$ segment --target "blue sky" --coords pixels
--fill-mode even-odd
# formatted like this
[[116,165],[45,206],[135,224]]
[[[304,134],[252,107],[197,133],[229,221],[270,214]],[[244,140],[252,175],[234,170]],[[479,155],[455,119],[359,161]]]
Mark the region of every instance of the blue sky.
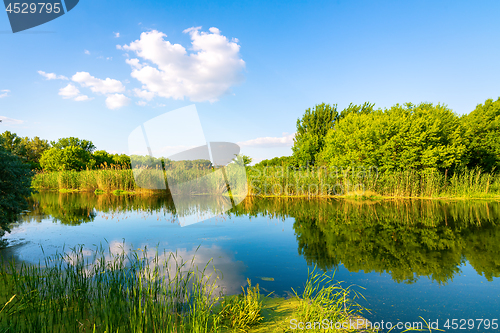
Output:
[[322,102],[335,103],[342,109],[350,103],[373,102],[380,108],[406,102],[445,103],[458,114],[465,114],[487,99],[500,97],[500,26],[498,1],[246,1],[231,2],[161,1],[110,1],[82,0],[72,11],[55,20],[23,32],[12,34],[6,13],[0,15],[0,118],[0,131],[9,130],[21,136],[38,137],[54,140],[61,137],[75,136],[93,141],[97,148],[113,152],[128,152],[128,135],[140,124],[169,111],[195,103],[208,141],[226,141],[240,143],[243,152],[256,160],[291,154],[290,146],[297,120],[306,109]]

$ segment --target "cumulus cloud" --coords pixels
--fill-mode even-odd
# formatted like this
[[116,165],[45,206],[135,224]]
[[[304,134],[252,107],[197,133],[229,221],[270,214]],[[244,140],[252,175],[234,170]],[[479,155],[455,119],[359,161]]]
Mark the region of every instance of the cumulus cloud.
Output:
[[45,77],[46,80],[68,80],[68,78],[66,76],[60,75],[59,76],[54,73],[47,73],[43,71],[38,71],[38,73],[44,77]]
[[18,125],[19,124],[21,124],[25,121],[21,120],[15,119],[4,116],[0,116],[0,119],[2,123]]
[[60,89],[59,91],[59,95],[66,99],[77,97],[80,93],[80,92],[74,85],[70,83],[65,87]]
[[131,99],[122,94],[111,94],[113,95],[109,95],[106,99],[106,106],[110,109],[114,110],[120,108],[129,104]]
[[8,97],[10,93],[10,90],[6,89],[2,90],[0,90],[0,98]]
[[134,58],[126,61],[132,68],[131,76],[143,84],[142,89],[164,98],[182,99],[186,97],[195,102],[208,101],[215,102],[221,96],[228,93],[232,86],[242,82],[243,78],[242,72],[245,67],[245,63],[241,58],[239,53],[240,47],[236,38],[230,41],[220,33],[219,29],[213,27],[207,32],[200,31],[201,27],[193,27],[183,31],[191,36],[191,54],[181,44],[173,44],[166,40],[167,34],[154,30],[142,33],[139,39],[127,45],[117,45],[118,49],[135,52],[136,56],[142,59]]
[[96,93],[105,94],[122,92],[125,90],[125,86],[119,81],[114,79],[107,78],[104,80],[96,78],[87,72],[78,72],[72,77],[72,81],[79,83],[81,86],[90,88],[92,92]]
[[262,137],[241,142],[237,143],[242,147],[259,147],[263,148],[280,147],[287,147],[293,145],[293,140],[295,136],[295,133],[291,134],[283,133],[282,137]]
[[87,95],[82,95],[77,87],[70,83],[65,87],[60,89],[59,91],[59,95],[64,99],[72,99],[76,101],[85,101],[90,99]]

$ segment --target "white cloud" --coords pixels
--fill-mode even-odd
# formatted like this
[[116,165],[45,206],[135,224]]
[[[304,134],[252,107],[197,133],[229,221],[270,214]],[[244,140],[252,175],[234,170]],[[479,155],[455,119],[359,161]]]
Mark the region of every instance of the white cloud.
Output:
[[151,62],[141,64],[137,58],[126,62],[132,66],[131,76],[135,78],[143,84],[142,89],[166,98],[183,99],[187,97],[194,102],[207,101],[216,102],[220,96],[227,94],[232,86],[242,82],[243,78],[242,72],[245,67],[245,62],[240,58],[238,40],[229,41],[225,36],[221,35],[219,29],[211,27],[208,32],[200,32],[201,27],[195,27],[184,30],[191,36],[192,53],[188,53],[185,47],[179,44],[173,44],[166,40],[167,34],[154,30],[142,33],[139,39],[127,45],[117,45],[117,49],[132,51],[144,61]]
[[80,95],[75,98],[73,99],[76,101],[85,101],[93,99],[91,98],[90,98],[86,95]]
[[91,100],[88,96],[80,94],[80,91],[74,85],[70,83],[65,87],[60,89],[59,91],[59,95],[63,97],[63,99],[73,99],[76,101],[82,101]]
[[284,133],[282,137],[262,137],[241,142],[237,143],[242,147],[259,147],[263,148],[280,147],[287,147],[293,145],[293,140],[295,136],[295,133],[292,134]]
[[65,99],[73,98],[77,97],[80,93],[80,92],[74,85],[70,83],[65,87],[60,89],[59,91],[59,95],[63,97]]
[[139,63],[139,59],[135,58],[133,59],[126,59],[125,62],[135,69],[140,69],[144,66]]
[[[21,124],[25,121],[16,119],[6,117],[4,116],[0,116],[0,121],[1,119],[2,123],[18,125],[16,124]],[[3,89],[2,91],[4,91]]]
[[84,50],[84,52],[86,55],[90,55],[90,51],[86,50]]
[[10,93],[10,90],[6,89],[2,90],[0,90],[0,98],[8,97]]
[[115,38],[119,38],[120,37],[120,33],[118,32],[113,32]]
[[120,81],[113,79],[107,78],[104,80],[96,78],[92,76],[87,72],[78,72],[72,77],[72,81],[80,83],[81,86],[85,87],[89,87],[95,93],[105,94],[123,92],[125,89],[124,85]]
[[134,90],[135,96],[136,96],[143,99],[150,101],[153,99],[155,94],[152,92],[145,90],[143,90],[135,88]]
[[109,95],[106,99],[106,106],[110,109],[114,110],[120,108],[129,104],[131,100],[129,98],[122,94],[112,94],[114,95]]
[[136,102],[137,105],[142,106],[146,106],[147,104],[147,102],[145,101],[141,101],[143,100]]
[[43,71],[38,71],[39,74],[46,78],[46,80],[57,80],[55,79],[62,80],[68,80],[68,78],[62,75],[59,75],[59,76],[54,73],[47,73]]

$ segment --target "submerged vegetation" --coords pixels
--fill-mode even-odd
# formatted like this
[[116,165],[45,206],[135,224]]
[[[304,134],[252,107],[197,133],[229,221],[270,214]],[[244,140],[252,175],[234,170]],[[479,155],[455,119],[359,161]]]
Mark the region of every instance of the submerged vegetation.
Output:
[[[291,318],[301,321],[311,321],[327,319],[336,322],[359,316],[363,310],[351,297],[352,292],[350,288],[345,289],[331,277],[311,272],[303,293],[288,300],[262,297],[257,284],[254,288],[248,279],[247,289],[241,295],[224,296],[218,290],[219,272],[209,270],[210,262],[201,270],[190,261],[184,261],[173,253],[153,254],[146,249],[126,252],[123,248],[119,251],[105,251],[101,248],[91,251],[78,247],[67,253],[47,258],[44,264],[33,265],[22,263],[18,266],[13,262],[1,268],[0,275],[1,284],[0,293],[0,332],[210,332],[287,332]],[[287,303],[287,312],[278,312],[277,308],[283,309],[283,303]]]

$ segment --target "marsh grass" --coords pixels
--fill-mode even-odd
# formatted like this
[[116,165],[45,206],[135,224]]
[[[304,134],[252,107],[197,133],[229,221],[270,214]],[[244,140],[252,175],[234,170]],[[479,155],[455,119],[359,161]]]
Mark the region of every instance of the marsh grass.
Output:
[[[247,167],[247,184],[240,184],[240,188],[230,190],[237,193],[247,193],[252,196],[280,196],[313,197],[345,196],[362,198],[391,197],[420,198],[449,198],[453,197],[474,198],[489,198],[500,196],[500,172],[484,173],[479,168],[467,169],[453,173],[443,173],[437,170],[407,170],[380,172],[375,168],[356,167],[342,168],[313,167],[301,169],[295,169],[284,166],[280,167]],[[32,182],[32,188],[39,190],[73,190],[103,193],[140,192],[149,192],[166,187],[165,179],[166,173],[159,169],[139,169],[135,170],[113,166],[95,170],[46,172],[37,173]],[[213,171],[195,168],[185,169],[174,168],[168,171],[168,176],[176,183],[175,190],[185,192],[180,185],[183,181],[199,179]],[[197,193],[207,195],[215,193],[205,193],[207,188],[219,194],[227,190],[224,182],[217,177],[207,177],[199,185],[202,190],[188,186],[190,195],[193,190]],[[227,172],[240,173],[245,170],[227,167]],[[134,171],[139,184],[134,180]],[[242,173],[238,177],[245,178]]]
[[[326,272],[320,274],[315,268],[308,272],[308,278],[303,291],[299,294],[293,288],[294,297],[297,304],[290,317],[298,322],[323,323],[324,319],[332,323],[342,323],[361,318],[361,314],[366,310],[356,302],[358,298],[365,298],[351,286],[347,287],[343,287],[341,282],[334,279],[335,273],[330,275]],[[337,329],[333,326],[328,324],[328,328],[316,330],[323,332],[354,332],[358,329]],[[285,333],[294,331],[290,326],[290,320],[281,327]],[[369,333],[376,330],[365,330]]]
[[[30,265],[23,263],[17,266],[12,261],[9,267],[2,267],[2,283],[14,296],[2,309],[0,316],[0,328],[9,332],[218,332],[218,316],[213,316],[213,307],[219,297],[216,292],[217,272],[209,274],[208,263],[201,271],[194,265],[194,261],[184,262],[171,253],[161,256],[157,253],[153,256],[145,250],[114,254],[111,250],[107,253],[101,248],[90,255],[81,247],[73,249],[71,253],[47,258],[44,264]],[[207,278],[215,274],[214,279]]]
[[484,173],[479,169],[468,169],[451,173],[443,173],[436,170],[407,170],[380,172],[373,168],[329,168],[323,167],[298,170],[284,167],[262,167],[248,168],[249,194],[255,196],[281,196],[314,197],[344,196],[361,198],[394,197],[417,198],[490,198],[500,196],[500,174],[496,172]]
[[142,190],[136,186],[132,170],[130,169],[118,167],[108,167],[96,170],[68,171],[43,172],[37,173],[33,179],[32,183],[32,187],[38,190],[51,190],[66,189],[86,191],[94,191],[98,190],[104,192],[111,192],[115,190],[130,191]]
[[219,305],[219,312],[222,326],[234,330],[246,330],[262,321],[263,317],[261,316],[262,304],[262,299],[260,294],[259,285],[252,287],[250,279],[247,279],[248,286],[246,290],[242,286],[242,294],[224,298]]

